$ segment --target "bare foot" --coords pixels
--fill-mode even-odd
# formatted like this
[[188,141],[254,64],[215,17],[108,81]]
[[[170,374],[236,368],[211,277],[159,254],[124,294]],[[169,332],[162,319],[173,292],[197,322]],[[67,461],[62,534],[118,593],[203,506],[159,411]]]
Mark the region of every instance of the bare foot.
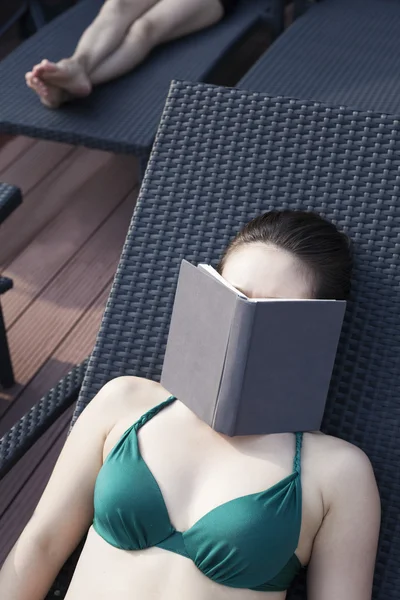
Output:
[[73,97],[83,97],[90,94],[92,87],[90,80],[81,64],[73,58],[69,59],[64,59],[56,63],[51,62],[45,59],[33,68],[33,75],[37,78],[48,84],[62,89],[69,93]]
[[45,83],[38,77],[34,76],[33,72],[28,72],[25,76],[26,82],[28,86],[37,93],[42,103],[49,108],[57,108],[64,102],[71,99],[71,95],[62,89]]

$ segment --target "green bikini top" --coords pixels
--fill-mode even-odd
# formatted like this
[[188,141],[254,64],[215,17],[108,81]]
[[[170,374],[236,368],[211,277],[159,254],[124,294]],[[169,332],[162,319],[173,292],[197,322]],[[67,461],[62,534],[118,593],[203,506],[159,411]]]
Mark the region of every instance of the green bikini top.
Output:
[[159,486],[140,453],[138,435],[140,428],[177,398],[171,397],[146,413],[126,431],[108,455],[97,477],[94,494],[94,530],[106,541],[115,547],[127,550],[144,549],[155,546],[191,559],[203,574],[217,583],[234,588],[244,588],[259,591],[282,591],[287,589],[296,574],[301,568],[301,564],[295,553],[298,543],[301,525],[302,501],[300,466],[302,434],[296,433],[296,448],[293,472],[273,486],[264,491],[236,498],[221,505],[210,511],[185,532],[177,531],[172,524]]

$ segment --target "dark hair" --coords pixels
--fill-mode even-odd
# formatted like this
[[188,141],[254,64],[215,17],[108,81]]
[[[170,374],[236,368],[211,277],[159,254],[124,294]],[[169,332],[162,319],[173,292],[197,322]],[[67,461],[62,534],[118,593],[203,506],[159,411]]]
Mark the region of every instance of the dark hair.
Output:
[[351,245],[350,239],[343,233],[338,231],[335,225],[313,212],[283,210],[268,212],[253,219],[243,227],[227,247],[217,268],[221,274],[227,257],[240,246],[257,242],[271,244],[293,254],[306,268],[312,277],[313,285],[313,297],[319,299],[347,299],[350,292],[350,282],[352,266]]

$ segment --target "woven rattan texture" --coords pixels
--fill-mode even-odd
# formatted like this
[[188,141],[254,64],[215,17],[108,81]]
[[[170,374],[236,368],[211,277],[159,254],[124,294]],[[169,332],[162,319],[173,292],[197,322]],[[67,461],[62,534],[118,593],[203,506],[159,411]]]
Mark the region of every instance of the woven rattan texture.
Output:
[[[171,89],[100,331],[88,369],[75,417],[106,381],[123,373],[159,379],[179,266],[182,258],[215,264],[228,241],[242,224],[262,211],[285,208],[315,210],[334,222],[352,237],[355,247],[355,270],[352,300],[348,309],[323,426],[325,431],[363,447],[373,461],[383,500],[383,527],[377,566],[374,600],[398,598],[400,551],[400,480],[400,447],[398,443],[400,420],[400,368],[399,285],[400,211],[398,198],[400,182],[400,122],[390,116],[364,112],[204,85],[175,82]],[[297,591],[291,598],[303,598]]]
[[315,4],[284,33],[241,81],[238,87],[249,90],[304,99],[304,98],[393,114],[400,114],[400,38],[398,34],[400,27],[400,2],[396,0],[324,0]]
[[[0,182],[0,224],[21,204],[22,200],[21,191],[15,186]],[[1,259],[1,253],[0,256]]]
[[209,71],[232,44],[264,13],[270,21],[272,15],[267,16],[268,0],[240,0],[235,11],[215,26],[159,48],[147,61],[128,75],[96,89],[90,97],[73,103],[55,111],[44,108],[36,96],[25,84],[24,74],[44,58],[55,60],[71,55],[81,34],[94,18],[102,4],[102,0],[84,0],[43,28],[8,56],[0,65],[1,94],[0,113],[0,131],[97,148],[112,151],[147,155],[153,141],[171,80],[175,78],[193,81],[203,81]]
[[27,413],[0,439],[0,481],[15,463],[68,407],[77,399],[82,383],[88,361],[86,360],[75,367],[62,379]]

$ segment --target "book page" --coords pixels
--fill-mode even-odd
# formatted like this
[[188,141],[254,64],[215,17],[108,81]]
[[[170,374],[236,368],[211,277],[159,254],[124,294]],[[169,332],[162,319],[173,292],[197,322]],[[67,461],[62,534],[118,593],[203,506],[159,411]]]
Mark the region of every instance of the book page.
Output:
[[204,270],[212,276],[234,292],[240,297],[248,299],[247,296],[238,290],[225,279],[210,265],[203,263],[202,263],[198,265],[198,267]]

